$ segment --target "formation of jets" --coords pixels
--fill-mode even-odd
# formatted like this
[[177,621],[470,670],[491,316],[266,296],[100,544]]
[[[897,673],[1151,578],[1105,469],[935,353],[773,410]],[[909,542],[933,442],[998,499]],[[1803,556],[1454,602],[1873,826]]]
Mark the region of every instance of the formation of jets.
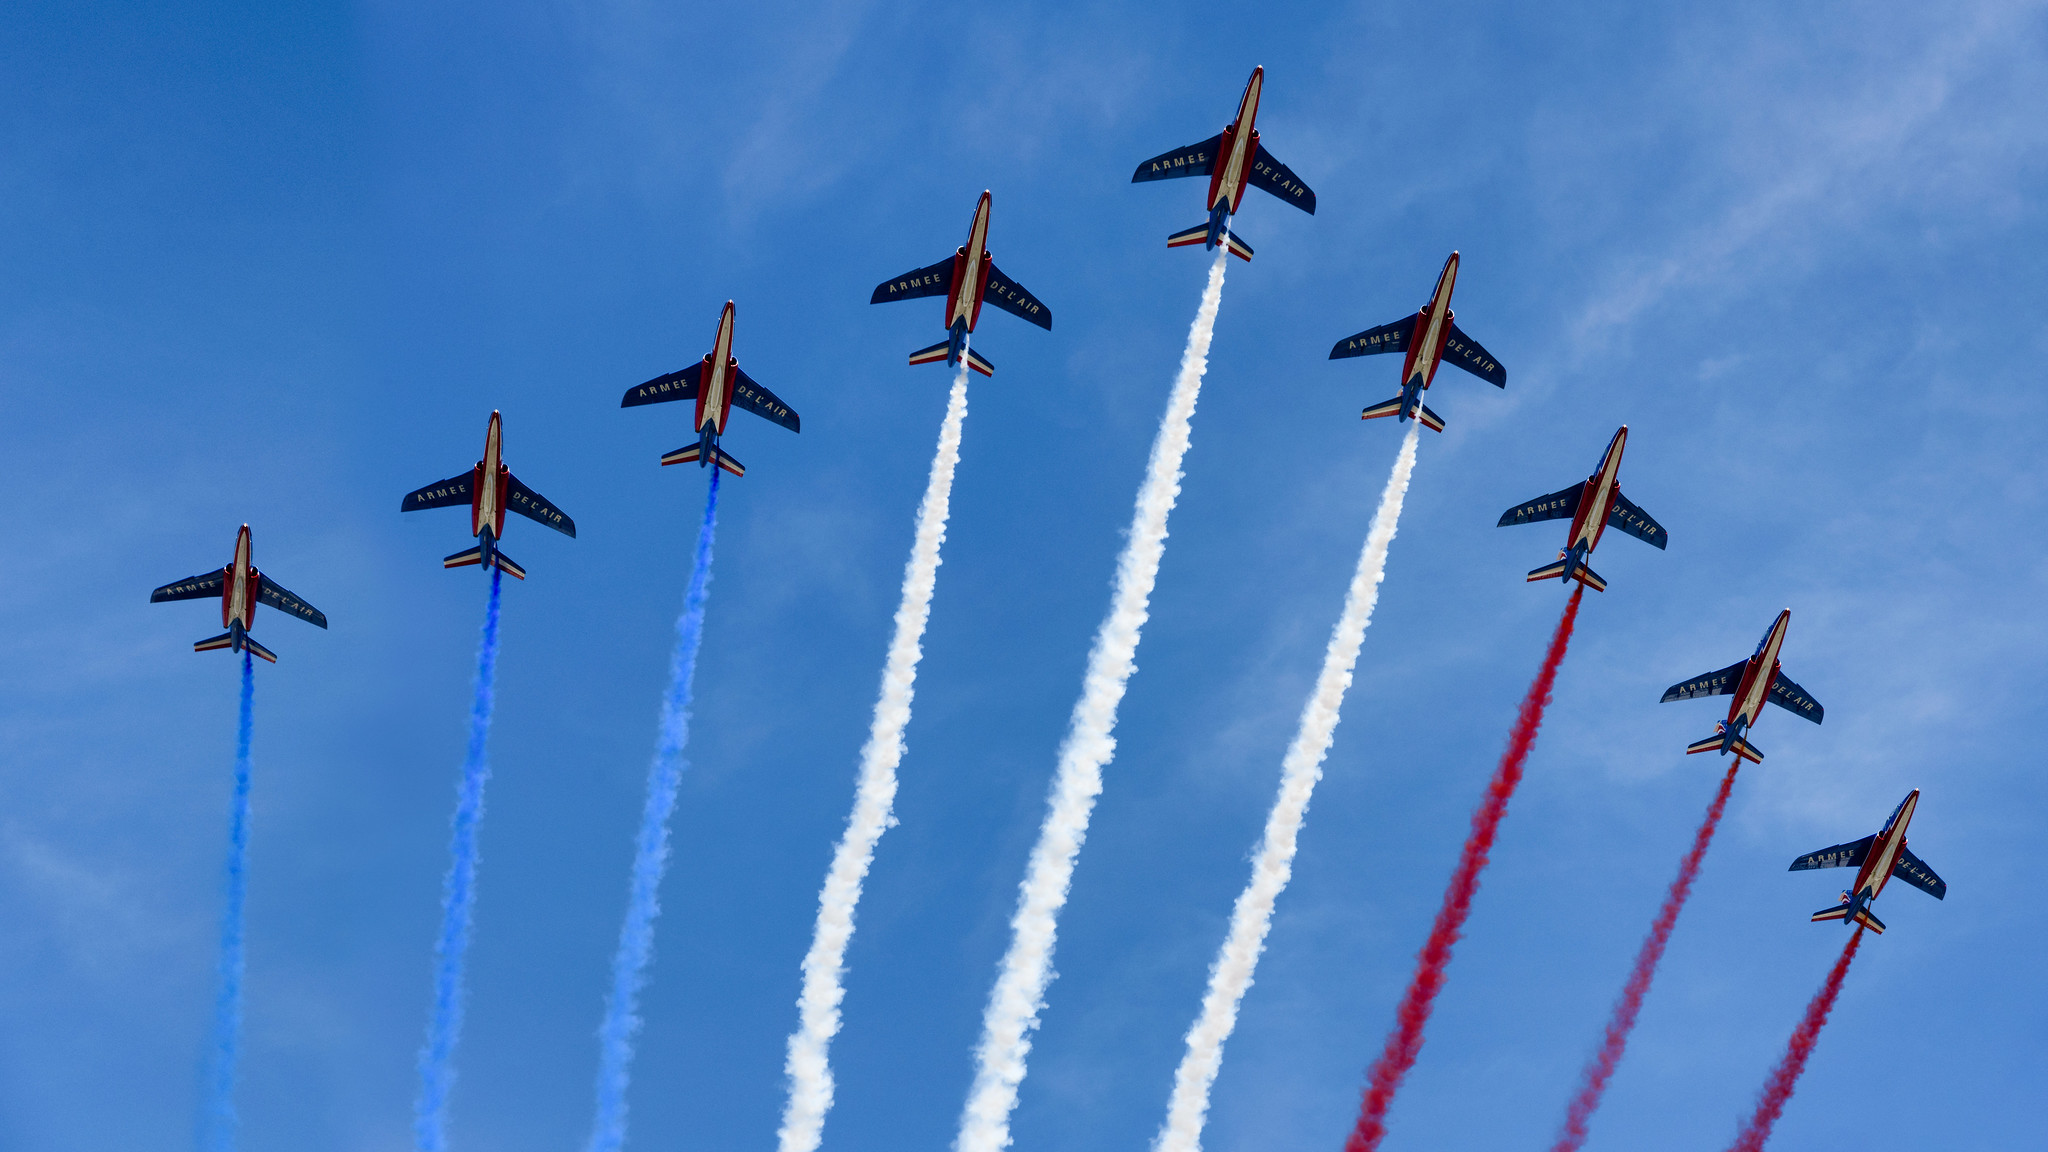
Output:
[[[1235,117],[1219,134],[1143,162],[1132,182],[1209,176],[1206,222],[1169,235],[1168,247],[1221,247],[1248,262],[1254,251],[1231,227],[1247,188],[1256,187],[1313,215],[1317,196],[1300,178],[1264,148],[1256,124],[1265,74],[1255,67],[1246,85]],[[1028,290],[997,268],[987,247],[992,198],[985,190],[976,205],[965,244],[940,261],[891,278],[874,288],[870,303],[942,297],[946,339],[909,354],[909,364],[943,363],[992,377],[994,364],[969,343],[985,303],[1050,331],[1052,311]],[[1443,431],[1444,419],[1422,401],[1440,366],[1447,362],[1504,390],[1507,370],[1457,325],[1451,306],[1461,255],[1452,251],[1427,302],[1413,314],[1342,339],[1329,352],[1332,360],[1392,353],[1404,354],[1398,395],[1363,409],[1362,419],[1395,418]],[[661,465],[695,463],[744,477],[745,468],[723,448],[722,439],[736,406],[798,433],[798,413],[741,369],[733,352],[735,305],[726,301],[709,352],[699,361],[626,390],[621,408],[694,400],[694,442],[662,455]],[[1556,561],[1527,572],[1526,581],[1557,580],[1604,592],[1608,583],[1590,568],[1590,557],[1610,525],[1663,550],[1669,537],[1662,525],[1623,495],[1617,479],[1629,428],[1615,432],[1595,471],[1582,482],[1512,507],[1499,517],[1499,527],[1569,518],[1569,530]],[[557,506],[520,482],[503,461],[502,416],[494,410],[489,419],[482,458],[470,469],[405,495],[402,512],[467,505],[475,546],[445,557],[444,567],[479,566],[523,579],[526,574],[500,547],[508,511],[574,537],[576,524]],[[1781,611],[1750,658],[1674,685],[1661,698],[1667,701],[1724,695],[1733,698],[1714,735],[1689,745],[1688,754],[1713,752],[1760,764],[1764,755],[1748,739],[1766,701],[1820,724],[1825,710],[1782,671],[1779,660],[1791,613]],[[325,615],[253,567],[250,528],[244,524],[226,567],[157,588],[151,602],[220,597],[224,633],[194,643],[195,651],[226,649],[275,663],[277,657],[250,636],[259,602],[325,629]],[[1840,920],[1883,932],[1869,906],[1893,875],[1941,899],[1947,885],[1906,848],[1905,831],[1920,797],[1915,789],[1877,834],[1800,857],[1791,868],[1859,867],[1840,905],[1814,914],[1813,920]]]

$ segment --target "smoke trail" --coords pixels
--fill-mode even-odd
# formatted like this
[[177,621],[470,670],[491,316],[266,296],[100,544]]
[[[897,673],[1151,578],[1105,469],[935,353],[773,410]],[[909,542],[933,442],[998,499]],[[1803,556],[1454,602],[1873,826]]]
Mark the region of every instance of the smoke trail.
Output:
[[1649,932],[1639,950],[1624,990],[1614,1007],[1599,1050],[1583,1071],[1581,1088],[1573,1100],[1552,1152],[1577,1152],[1587,1140],[1589,1119],[1599,1106],[1609,1081],[1618,1065],[1671,934],[1726,807],[1740,763],[1739,757],[1727,770]]
[[1186,1037],[1187,1050],[1178,1068],[1166,1119],[1154,1145],[1156,1152],[1198,1152],[1212,1086],[1219,1069],[1224,1044],[1233,1031],[1242,997],[1251,985],[1279,894],[1288,885],[1300,831],[1338,721],[1366,629],[1369,625],[1415,462],[1420,423],[1410,427],[1382,494],[1338,622],[1329,641],[1322,669],[1283,762],[1282,784],[1269,815],[1248,883],[1234,906],[1229,933],[1212,969],[1200,1016]]
[[844,958],[854,927],[854,916],[879,838],[894,821],[891,813],[919,660],[949,515],[950,492],[958,459],[967,399],[968,366],[964,355],[954,378],[924,496],[917,513],[913,544],[868,739],[862,751],[855,803],[821,891],[813,939],[804,961],[799,1028],[789,1037],[786,1067],[790,1089],[779,1134],[780,1152],[815,1152],[833,1099],[834,1081],[828,1058],[829,1045],[840,1026]]
[[1157,433],[1116,574],[1111,609],[1098,630],[1087,664],[1083,691],[1072,714],[1038,840],[1033,849],[1012,922],[1012,938],[985,1010],[983,1033],[977,1049],[977,1069],[955,1142],[956,1152],[1001,1152],[1009,1143],[1009,1121],[1049,979],[1059,913],[1066,900],[1073,869],[1101,783],[1101,770],[1114,752],[1113,729],[1130,674],[1164,547],[1168,516],[1178,496],[1182,460],[1189,444],[1191,419],[1205,369],[1222,288],[1227,247],[1218,246],[1164,416]]
[[637,1002],[652,955],[655,922],[659,915],[659,889],[669,857],[669,822],[675,803],[688,733],[694,674],[702,638],[716,518],[719,469],[714,463],[682,612],[677,621],[670,680],[662,705],[658,743],[650,768],[641,824],[637,838],[626,913],[612,967],[612,985],[598,1033],[600,1043],[595,1115],[588,1147],[593,1152],[616,1152],[624,1143],[634,1036],[639,1028]]
[[225,869],[225,905],[222,919],[214,1022],[207,1081],[207,1099],[202,1118],[201,1147],[212,1152],[230,1152],[234,1146],[236,1119],[233,1097],[239,1059],[244,965],[244,933],[253,703],[253,655],[245,649],[242,660],[236,752],[230,822],[229,849]]
[[1346,1144],[1346,1152],[1373,1152],[1385,1135],[1385,1113],[1423,1046],[1424,1030],[1445,977],[1453,946],[1460,936],[1498,828],[1518,784],[1547,707],[1558,670],[1571,637],[1584,589],[1582,584],[1574,590],[1555,629],[1540,670],[1522,702],[1510,739],[1482,803],[1471,819],[1471,830],[1412,978],[1397,1013],[1397,1024],[1371,1069],[1359,1119]]
[[464,961],[469,940],[477,862],[477,827],[482,815],[483,791],[490,774],[485,749],[493,710],[502,571],[493,566],[487,608],[479,645],[467,744],[452,827],[450,868],[444,880],[442,925],[435,946],[434,994],[427,1037],[417,1061],[421,1081],[414,1122],[416,1145],[423,1152],[441,1152],[446,1146],[446,1108],[453,1077],[452,1058],[462,1023]]
[[1810,1003],[1801,1022],[1793,1034],[1786,1053],[1767,1081],[1752,1117],[1747,1121],[1730,1147],[1730,1152],[1760,1152],[1791,1095],[1833,1007],[1851,963],[1857,953],[1864,930],[1858,925],[1830,971],[1823,986]]

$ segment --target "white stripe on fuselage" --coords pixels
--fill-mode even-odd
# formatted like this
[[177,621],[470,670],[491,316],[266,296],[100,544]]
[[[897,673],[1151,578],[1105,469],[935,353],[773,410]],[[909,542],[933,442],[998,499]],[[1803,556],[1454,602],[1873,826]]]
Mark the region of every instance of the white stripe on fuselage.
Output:
[[[731,354],[733,313],[728,310],[721,318],[720,326],[707,367],[700,380],[700,411],[716,432],[722,433],[727,397],[731,390],[732,359]],[[702,432],[703,424],[701,420],[697,429]]]
[[948,329],[956,322],[972,319],[974,306],[980,281],[980,271],[985,252],[988,221],[988,214],[985,203],[978,206],[966,247],[966,259],[962,265],[960,282],[956,285],[951,311],[948,318]]
[[1859,877],[1859,891],[1866,886],[1870,888],[1870,899],[1875,899],[1887,882],[1905,840],[1905,829],[1910,820],[1917,802],[1916,796],[1902,810],[1885,835],[1883,849],[1866,863],[1864,875]]
[[1433,376],[1433,366],[1442,342],[1443,325],[1449,312],[1448,306],[1455,280],[1455,267],[1442,278],[1436,298],[1432,302],[1421,345],[1418,349],[1412,379],[1415,374],[1421,374],[1426,386]]
[[1772,634],[1761,653],[1755,659],[1755,677],[1743,699],[1735,717],[1750,724],[1754,723],[1769,692],[1775,676],[1778,654],[1783,640],[1784,630],[1774,625]]
[[251,541],[245,533],[238,536],[230,580],[229,621],[240,621],[246,629],[251,624],[250,597]]
[[1621,452],[1615,451],[1604,463],[1595,481],[1590,505],[1582,511],[1582,518],[1571,544],[1585,543],[1590,551],[1597,542],[1601,530],[1611,510]]
[[473,535],[480,533],[487,526],[492,526],[495,533],[498,522],[498,479],[501,462],[501,425],[494,419],[488,434],[485,454],[473,483],[477,486],[476,518],[473,524]]
[[1244,175],[1249,167],[1255,142],[1255,123],[1262,82],[1262,72],[1255,72],[1241,103],[1237,120],[1233,124],[1232,148],[1224,161],[1222,176],[1217,185],[1218,199],[1210,205],[1212,211],[1218,202],[1230,204],[1233,214],[1239,201]]

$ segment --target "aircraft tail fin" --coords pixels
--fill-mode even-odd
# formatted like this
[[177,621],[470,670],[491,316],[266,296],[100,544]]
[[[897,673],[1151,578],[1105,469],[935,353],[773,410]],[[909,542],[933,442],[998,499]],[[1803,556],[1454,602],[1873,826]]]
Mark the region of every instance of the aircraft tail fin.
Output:
[[1432,430],[1441,433],[1444,429],[1444,421],[1439,415],[1425,405],[1419,403],[1416,405],[1420,421]]
[[[483,548],[479,546],[444,558],[444,568],[451,568],[483,564]],[[502,550],[493,548],[491,558],[491,565],[518,579],[525,579],[526,573],[522,566],[507,556]]]
[[1248,262],[1253,258],[1253,252],[1251,246],[1246,243],[1234,232],[1226,231],[1223,237],[1232,254]]
[[245,634],[243,641],[245,648],[255,656],[273,664],[277,662],[276,655]]
[[195,652],[221,649],[230,647],[233,640],[233,635],[230,631],[222,634],[195,642],[193,648]]
[[1381,418],[1395,417],[1399,415],[1402,405],[1403,397],[1398,396],[1394,398],[1368,407],[1362,411],[1361,420],[1367,420]]
[[[661,459],[661,465],[701,462],[703,446],[698,442],[665,454]],[[712,462],[737,477],[743,477],[745,473],[744,466],[721,448],[714,446],[711,450]]]
[[1167,240],[1168,248],[1207,244],[1210,228],[1209,222],[1205,222],[1170,235]]
[[1738,735],[1731,740],[1722,733],[1718,733],[1688,746],[1686,754],[1733,751],[1739,758],[1760,764],[1763,757],[1762,752]]
[[[1569,581],[1575,579],[1596,591],[1605,591],[1606,583],[1583,559],[1573,562],[1561,556],[1556,562],[1528,572],[1526,582],[1554,579]],[[1566,570],[1569,563],[1572,569],[1568,574]]]
[[972,348],[968,347],[963,351],[970,367],[975,371],[992,378],[994,370],[992,363]]
[[944,362],[948,357],[952,345],[949,340],[912,352],[909,357],[909,365]]
[[[1811,922],[1845,921],[1851,918],[1850,904],[1846,901],[1839,905],[1816,912],[1810,917]],[[1883,923],[1871,913],[1867,907],[1857,907],[1853,914],[1854,923],[1881,935],[1885,930]]]
[[480,546],[444,557],[444,568],[453,568],[480,564],[482,559],[482,550]]

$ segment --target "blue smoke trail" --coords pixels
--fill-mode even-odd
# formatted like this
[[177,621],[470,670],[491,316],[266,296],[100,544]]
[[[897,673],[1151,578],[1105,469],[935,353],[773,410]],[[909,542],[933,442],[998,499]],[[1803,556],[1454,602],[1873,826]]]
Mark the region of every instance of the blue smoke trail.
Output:
[[225,870],[225,904],[222,920],[213,1031],[200,1145],[207,1152],[233,1152],[236,1118],[233,1101],[242,1019],[242,984],[244,972],[244,917],[249,811],[253,693],[253,654],[243,651],[234,780],[231,808],[229,849]]
[[623,1147],[634,1036],[638,1030],[637,1002],[651,958],[655,922],[659,914],[659,888],[669,856],[669,820],[675,803],[688,730],[694,673],[702,636],[716,518],[719,469],[714,465],[682,613],[677,622],[677,639],[672,658],[670,682],[663,701],[657,750],[649,771],[646,797],[630,882],[628,906],[612,968],[612,986],[599,1031],[600,1061],[596,1087],[596,1111],[588,1147],[591,1152],[616,1152]]
[[444,881],[442,926],[435,948],[434,997],[427,1038],[419,1056],[420,1089],[414,1123],[416,1146],[423,1152],[441,1152],[446,1146],[446,1107],[453,1078],[452,1059],[462,1022],[464,961],[469,941],[477,862],[477,828],[482,815],[484,787],[490,775],[485,752],[493,708],[502,572],[493,566],[487,609],[479,646],[468,741],[452,826],[450,869]]

